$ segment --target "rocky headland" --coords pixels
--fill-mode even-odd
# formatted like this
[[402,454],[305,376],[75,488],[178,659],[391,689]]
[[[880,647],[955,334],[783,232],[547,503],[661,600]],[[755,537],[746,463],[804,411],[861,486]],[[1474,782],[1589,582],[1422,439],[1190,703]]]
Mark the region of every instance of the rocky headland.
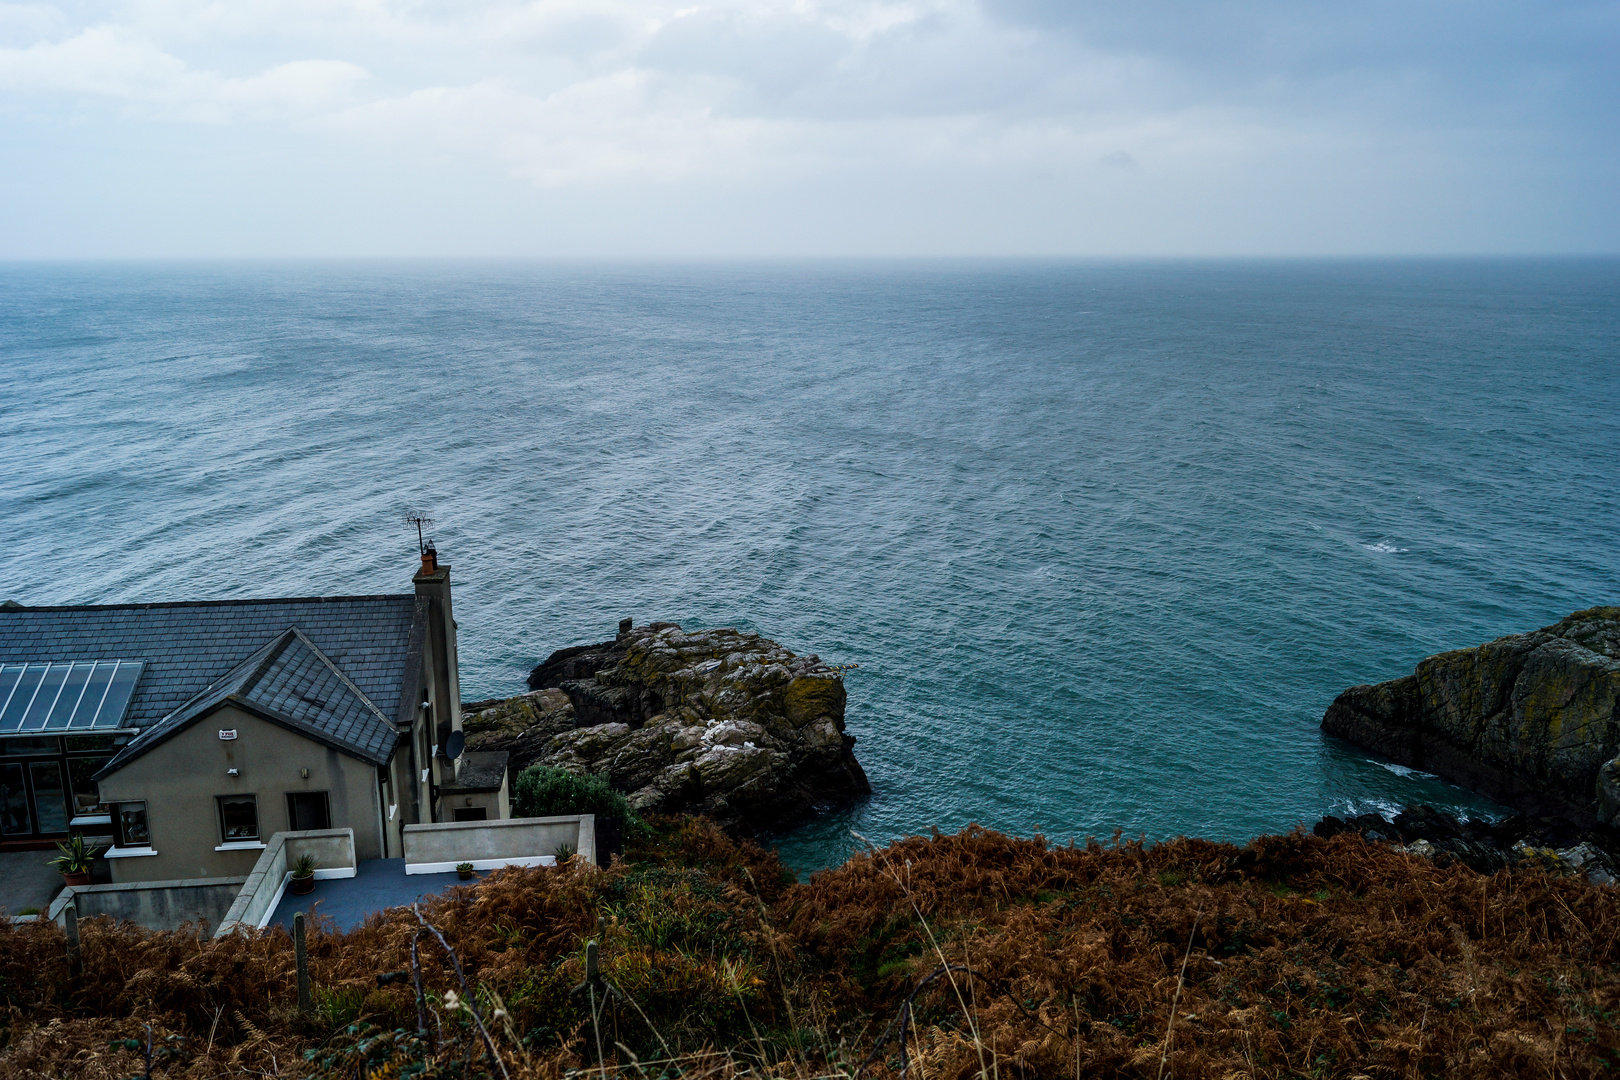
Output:
[[1432,773],[1529,814],[1566,819],[1576,827],[1620,824],[1620,607],[1598,607],[1576,612],[1552,626],[1433,656],[1419,663],[1414,673],[1382,684],[1354,686],[1338,696],[1326,712],[1321,729],[1399,763]]
[[470,749],[509,751],[514,773],[536,763],[606,777],[640,813],[705,815],[733,834],[750,834],[788,827],[818,807],[847,802],[871,791],[853,751],[855,739],[844,731],[846,693],[841,672],[813,655],[799,656],[762,636],[726,629],[687,631],[672,622],[635,627],[624,619],[614,640],[558,650],[531,671],[528,694],[464,705],[463,718]]

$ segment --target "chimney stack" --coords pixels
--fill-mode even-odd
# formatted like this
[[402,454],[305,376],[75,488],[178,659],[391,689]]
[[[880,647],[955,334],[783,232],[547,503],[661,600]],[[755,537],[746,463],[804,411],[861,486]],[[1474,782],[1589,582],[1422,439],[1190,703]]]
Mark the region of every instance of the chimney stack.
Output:
[[433,745],[448,747],[451,734],[460,728],[459,667],[457,653],[456,630],[451,601],[450,565],[438,563],[435,547],[429,541],[421,550],[421,572],[414,577],[415,594],[425,605],[426,622],[424,640],[429,688],[428,694],[433,703]]

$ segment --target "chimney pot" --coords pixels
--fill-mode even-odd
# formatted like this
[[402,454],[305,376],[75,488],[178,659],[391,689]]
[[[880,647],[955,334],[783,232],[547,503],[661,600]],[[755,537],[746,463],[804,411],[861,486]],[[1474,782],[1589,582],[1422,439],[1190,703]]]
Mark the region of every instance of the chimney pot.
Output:
[[421,557],[421,573],[426,574],[433,574],[437,571],[436,549],[430,541],[423,549]]

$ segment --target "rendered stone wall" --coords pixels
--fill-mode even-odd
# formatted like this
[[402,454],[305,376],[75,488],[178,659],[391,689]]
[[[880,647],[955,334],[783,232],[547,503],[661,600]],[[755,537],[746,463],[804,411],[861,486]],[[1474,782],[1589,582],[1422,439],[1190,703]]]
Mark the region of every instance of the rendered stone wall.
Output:
[[65,922],[65,911],[70,901],[74,904],[80,919],[105,916],[155,930],[175,930],[188,923],[201,923],[205,934],[211,934],[228,913],[246,879],[241,877],[218,878],[83,886],[66,888],[50,908],[50,917],[60,923]]
[[436,872],[415,867],[451,867],[462,862],[472,862],[481,869],[510,864],[538,865],[547,857],[555,857],[559,847],[565,845],[590,861],[595,861],[594,815],[570,815],[554,817],[510,819],[495,821],[410,825],[404,829],[404,849],[407,872]]

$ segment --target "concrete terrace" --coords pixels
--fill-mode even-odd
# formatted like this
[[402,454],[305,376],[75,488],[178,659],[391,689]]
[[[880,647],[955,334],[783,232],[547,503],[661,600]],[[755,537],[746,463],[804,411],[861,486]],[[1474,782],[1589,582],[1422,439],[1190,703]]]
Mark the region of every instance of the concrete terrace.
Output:
[[[276,925],[290,929],[296,913],[322,918],[339,933],[360,928],[372,914],[442,894],[458,884],[474,884],[478,873],[509,866],[554,866],[556,852],[566,845],[589,864],[597,861],[593,814],[406,825],[402,858],[357,860],[352,828],[274,832],[249,875],[66,887],[51,903],[46,917],[62,923],[71,904],[80,919],[102,914],[163,931],[194,923],[215,937]],[[0,902],[20,905],[35,894],[19,867],[0,891]],[[314,864],[314,888],[309,894],[295,895],[289,890],[293,871],[305,858]],[[462,883],[454,868],[466,862],[474,867],[475,878]]]
[[38,912],[44,912],[63,887],[63,877],[47,862],[57,853],[47,850],[6,852],[0,853],[0,913],[16,917],[29,909]]
[[317,915],[331,920],[338,931],[346,932],[361,926],[371,914],[393,907],[409,907],[416,899],[438,895],[454,885],[471,885],[484,875],[475,874],[473,881],[461,882],[456,872],[406,875],[404,858],[359,861],[353,878],[316,879],[314,891],[306,895],[294,895],[289,891],[284,893],[266,926],[280,925],[291,932],[294,914],[304,912],[307,919]]

